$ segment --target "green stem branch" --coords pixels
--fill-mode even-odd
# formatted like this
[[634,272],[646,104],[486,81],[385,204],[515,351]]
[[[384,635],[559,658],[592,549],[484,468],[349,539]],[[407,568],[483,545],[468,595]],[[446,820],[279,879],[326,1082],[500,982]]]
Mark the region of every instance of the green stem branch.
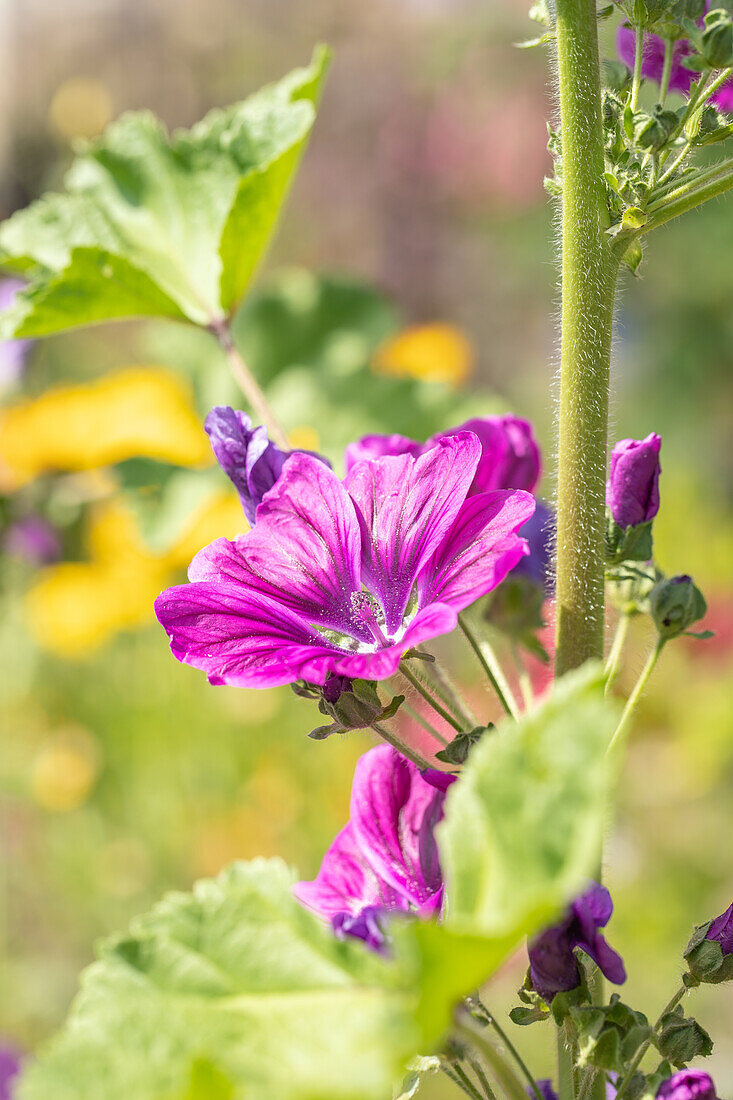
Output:
[[630,618],[629,614],[621,614],[618,621],[605,669],[606,682],[605,689],[605,694],[609,694],[618,673],[625,644],[628,633]]
[[644,38],[644,32],[642,27],[637,27],[636,31],[635,46],[635,53],[631,93],[630,106],[632,111],[636,111],[637,109],[642,77],[643,54]]
[[557,1026],[556,1031],[557,1055],[559,1100],[574,1100],[575,1091],[572,1050],[567,1041],[566,1028]]
[[595,0],[557,0],[556,11],[562,154],[562,312],[557,502],[557,603],[556,674],[560,675],[592,658],[602,658],[604,641],[604,540],[609,384],[612,323],[618,265],[605,232],[608,220],[603,179],[604,155],[596,8]]
[[421,770],[431,767],[430,763],[415,750],[408,746],[406,742],[392,731],[379,723],[374,722],[371,728],[387,743],[416,765]]
[[291,450],[286,435],[256,379],[235,345],[229,325],[226,321],[213,322],[209,327],[225,353],[230,371],[249,403],[257,419],[266,426],[270,440],[283,450]]
[[479,640],[473,632],[464,615],[458,615],[458,621],[461,629],[479,661],[506,714],[510,717],[517,719],[519,715],[519,708],[516,700],[502,671],[501,666],[491,645],[485,640]]
[[463,726],[446,710],[408,667],[404,659],[400,664],[400,672],[441,718],[451,726],[457,732],[463,732]]
[[665,643],[663,639],[659,639],[649,655],[645,665],[626,703],[617,727],[611,740],[607,752],[612,752],[620,740],[637,705],[645,687],[656,665]]
[[659,101],[663,107],[668,95],[674,52],[674,41],[670,39],[665,39],[665,50],[663,68],[660,81]]
[[456,1033],[479,1053],[489,1068],[504,1092],[507,1100],[527,1100],[527,1095],[524,1088],[512,1068],[500,1052],[479,1028],[464,1015],[459,1015],[455,1025]]
[[[640,1047],[625,1076],[619,1086],[616,1095],[616,1100],[621,1100],[630,1083],[632,1078],[642,1061],[652,1042],[651,1036]],[[653,1028],[655,1034],[660,1027],[664,1018],[668,1013],[673,1011],[682,999],[687,991],[683,984],[678,990],[662,1011]]]

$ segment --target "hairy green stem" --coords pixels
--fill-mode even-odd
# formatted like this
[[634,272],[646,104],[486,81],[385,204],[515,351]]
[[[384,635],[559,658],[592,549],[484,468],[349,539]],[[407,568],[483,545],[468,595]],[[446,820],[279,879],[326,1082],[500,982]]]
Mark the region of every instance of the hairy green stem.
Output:
[[659,639],[650,653],[643,669],[626,703],[617,727],[611,740],[607,751],[611,753],[619,742],[634,711],[646,685],[654,669],[665,643],[664,639]]
[[430,681],[431,685],[441,698],[451,709],[457,718],[463,721],[468,727],[474,727],[478,725],[478,721],[469,704],[460,698],[460,694],[447,672],[436,658],[432,664],[430,670],[432,674]]
[[[625,1076],[619,1085],[616,1095],[616,1100],[621,1100],[630,1083],[632,1078],[652,1043],[651,1035],[640,1047]],[[653,1030],[655,1034],[660,1027],[664,1018],[668,1013],[673,1011],[680,1002],[687,991],[686,987],[682,985],[664,1008],[654,1026]]]
[[447,746],[448,740],[414,707],[405,701],[401,707],[414,718],[429,734],[443,746]]
[[457,732],[463,732],[463,727],[438,701],[422,683],[418,678],[408,667],[403,659],[399,667],[402,674],[415,689],[435,711],[446,722]]
[[604,154],[596,7],[595,0],[556,0],[556,18],[562,153],[562,309],[557,501],[557,590],[556,674],[560,675],[592,658],[602,658],[604,643],[604,539],[610,356],[614,302],[618,265],[605,232],[608,220],[603,179]]
[[558,1078],[558,1092],[559,1100],[574,1100],[575,1094],[572,1049],[567,1040],[566,1028],[557,1026],[556,1031]]
[[479,661],[506,714],[510,717],[517,719],[519,715],[519,708],[502,670],[493,648],[486,640],[477,638],[469,625],[464,615],[458,615],[458,621],[461,629]]
[[494,1015],[486,1007],[479,999],[478,1004],[484,1013],[487,1024],[494,1028],[503,1043],[513,1058],[526,1081],[530,1090],[538,1100],[543,1100],[542,1094],[535,1078],[530,1071],[520,1053]]
[[663,68],[660,81],[659,100],[660,104],[664,106],[668,95],[674,52],[674,48],[675,42],[671,39],[665,39],[665,50]]
[[501,1053],[478,1027],[464,1014],[459,1014],[455,1027],[457,1035],[475,1049],[481,1056],[490,1069],[503,1091],[507,1100],[527,1100],[525,1089],[509,1064]]
[[275,415],[255,377],[236,347],[229,325],[226,320],[212,322],[209,329],[216,338],[225,353],[230,371],[249,403],[253,412],[259,421],[266,426],[269,438],[280,448],[287,451],[290,447],[285,433]]
[[415,750],[414,750],[400,737],[379,723],[374,722],[371,727],[383,740],[394,748],[414,764],[421,770],[431,767],[430,763]]
[[465,1076],[462,1070],[458,1072],[459,1067],[455,1065],[451,1066],[444,1061],[441,1064],[441,1069],[450,1080],[467,1095],[474,1100],[482,1100],[479,1092]]

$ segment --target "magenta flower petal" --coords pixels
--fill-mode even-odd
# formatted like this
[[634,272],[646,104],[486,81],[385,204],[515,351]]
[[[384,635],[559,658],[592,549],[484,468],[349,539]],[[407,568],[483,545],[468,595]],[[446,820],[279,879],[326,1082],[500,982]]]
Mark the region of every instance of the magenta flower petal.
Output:
[[356,842],[366,860],[378,877],[391,885],[417,908],[423,907],[441,888],[442,882],[434,828],[442,816],[443,795],[423,779],[417,767],[389,746],[381,745],[361,757],[356,766],[351,799],[351,818]]
[[363,437],[359,440],[348,445],[344,452],[345,467],[347,472],[359,462],[372,460],[376,458],[406,454],[416,458],[426,449],[426,445],[416,442],[405,436],[396,433],[389,435],[374,434]]
[[462,433],[442,440],[416,460],[407,455],[391,457],[356,464],[347,475],[345,485],[357,505],[362,526],[363,580],[378,597],[385,612],[387,630],[392,634],[402,621],[417,575],[447,534],[456,518],[473,479],[480,455],[478,439],[472,433]]
[[657,1100],[716,1100],[717,1095],[715,1085],[709,1074],[702,1070],[691,1068],[685,1068],[675,1073],[660,1085],[656,1094]]
[[293,891],[298,900],[331,922],[337,936],[351,935],[364,940],[372,949],[383,950],[385,946],[379,916],[391,912],[412,913],[425,919],[441,909],[443,885],[434,830],[442,815],[445,795],[425,781],[417,768],[388,745],[380,745],[364,754],[357,764],[352,787],[351,820],[337,836],[325,855],[315,881],[297,883]]
[[535,500],[531,494],[520,491],[499,490],[474,496],[465,501],[450,531],[438,551],[432,556],[418,580],[418,591],[423,602],[445,602],[460,611],[497,586],[528,551],[527,541],[516,536],[516,532],[532,515],[535,509]]
[[303,904],[328,920],[339,914],[344,912],[354,916],[366,907],[380,905],[390,909],[407,910],[407,903],[393,888],[378,878],[366,862],[355,839],[353,823],[349,822],[338,834],[324,856],[321,867],[315,880],[298,882],[293,890],[295,896]]
[[733,78],[724,83],[721,87],[711,98],[720,110],[729,113],[733,112]]
[[510,414],[500,416],[473,418],[451,432],[470,431],[478,436],[482,449],[482,454],[471,489],[472,494],[499,489],[521,489],[533,492],[541,474],[541,461],[539,448],[530,422]]
[[242,587],[231,584],[201,582],[169,588],[159,596],[155,604],[156,615],[170,636],[172,653],[180,660],[206,672],[211,683],[245,687],[269,687],[292,682],[305,675],[302,670],[318,666],[318,658],[333,656],[334,650],[319,633],[287,608]]

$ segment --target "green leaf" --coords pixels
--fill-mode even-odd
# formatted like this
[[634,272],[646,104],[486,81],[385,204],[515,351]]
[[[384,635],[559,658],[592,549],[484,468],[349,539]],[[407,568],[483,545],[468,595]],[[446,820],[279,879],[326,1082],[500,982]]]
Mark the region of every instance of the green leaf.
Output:
[[448,791],[445,818],[438,831],[448,902],[447,922],[452,930],[493,937],[534,932],[538,925],[552,917],[593,873],[598,859],[604,823],[607,783],[605,755],[616,721],[616,707],[603,700],[602,671],[598,665],[589,665],[559,681],[551,697],[517,723],[507,722],[475,746],[460,778]]
[[136,921],[128,937],[101,945],[98,961],[88,969],[65,1029],[29,1068],[19,1089],[22,1100],[205,1100],[266,1096],[270,1100],[351,1100],[388,1095],[417,1046],[417,1033],[409,1019],[410,998],[396,987],[400,971],[355,941],[340,943],[318,919],[304,910],[291,896],[292,876],[278,860],[235,865],[216,879],[200,882],[192,894],[171,894],[148,915]]
[[243,295],[273,231],[296,166],[315,118],[316,101],[327,69],[328,51],[318,48],[309,67],[293,73],[238,104],[213,111],[190,130],[175,131],[171,136],[150,112],[126,113],[78,156],[67,175],[64,192],[48,194],[0,226],[0,265],[30,277],[31,284],[2,322],[4,338],[47,334],[68,328],[126,316],[151,315],[187,319],[204,326],[227,315]]

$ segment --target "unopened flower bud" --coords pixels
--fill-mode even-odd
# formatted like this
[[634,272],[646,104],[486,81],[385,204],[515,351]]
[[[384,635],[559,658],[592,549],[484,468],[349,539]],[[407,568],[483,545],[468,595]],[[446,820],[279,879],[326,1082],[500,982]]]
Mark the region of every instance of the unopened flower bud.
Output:
[[705,60],[711,67],[720,69],[730,67],[733,63],[733,20],[728,12],[722,9],[717,9],[707,13],[700,38],[699,46],[700,52]]
[[680,1006],[675,1011],[667,1014],[662,1021],[656,1045],[661,1055],[675,1065],[680,1066],[699,1056],[707,1056],[712,1053],[713,1043],[708,1033],[691,1017],[686,1017]]
[[661,446],[661,437],[655,433],[651,433],[642,440],[626,439],[616,443],[611,454],[609,474],[606,490],[606,500],[614,521],[623,529],[654,520],[659,508],[659,454]]
[[688,575],[679,575],[660,581],[653,589],[649,598],[650,613],[662,640],[668,640],[679,635],[704,616],[707,610],[707,605],[703,595]]
[[370,728],[374,722],[392,717],[404,700],[404,696],[395,696],[386,706],[380,701],[375,682],[338,675],[330,675],[322,688],[314,689],[320,696],[319,709],[322,714],[330,716],[334,721],[331,725],[315,728],[309,735],[314,739],[321,740],[335,733],[342,733],[347,731]]
[[641,149],[657,151],[663,148],[667,143],[679,124],[679,119],[675,112],[658,108],[650,115],[642,114],[635,116],[634,135],[636,143]]
[[733,902],[727,910],[715,919],[697,927],[694,931],[684,955],[689,968],[689,977],[685,983],[692,985],[703,983],[716,984],[733,979]]

